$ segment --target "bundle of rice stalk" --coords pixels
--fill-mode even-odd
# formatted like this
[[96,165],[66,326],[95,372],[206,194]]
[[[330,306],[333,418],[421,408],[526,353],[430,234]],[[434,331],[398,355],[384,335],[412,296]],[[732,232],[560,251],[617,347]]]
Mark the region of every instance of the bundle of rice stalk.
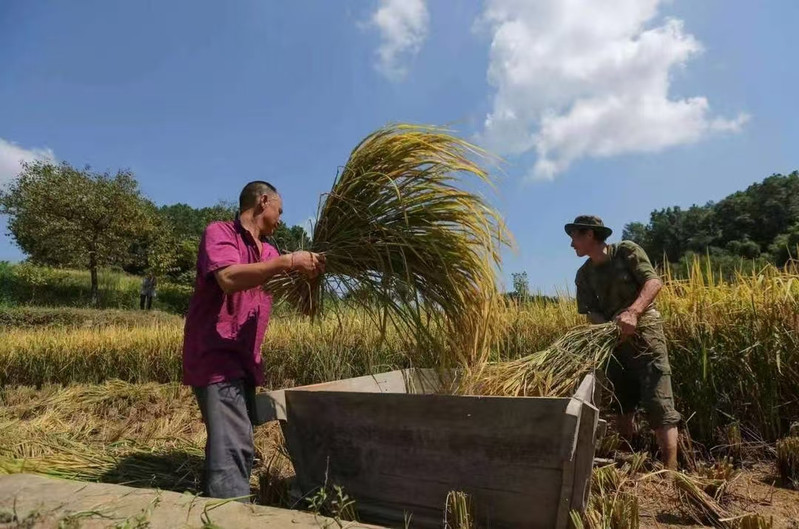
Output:
[[681,504],[686,513],[698,523],[712,525],[718,527],[723,527],[725,521],[731,518],[730,514],[711,496],[703,488],[704,483],[700,480],[692,478],[684,474],[675,472],[673,476],[674,481]]
[[749,513],[724,522],[732,529],[773,529],[774,525],[773,517],[766,518],[765,516],[754,513]]
[[640,525],[639,505],[637,497],[631,492],[615,492],[601,495],[593,495],[585,512],[581,514],[576,511],[570,511],[572,526],[576,529],[639,529]]
[[599,369],[606,364],[619,340],[618,326],[612,322],[603,324],[579,326],[571,330],[546,349],[513,361],[489,364],[464,383],[464,391],[475,394],[503,396],[536,396],[559,397],[570,396],[585,375]]
[[720,447],[725,454],[733,461],[740,462],[742,458],[743,448],[743,439],[740,424],[739,422],[733,422],[720,428],[718,436],[721,443]]
[[[436,343],[437,337],[444,337],[448,351],[463,365],[479,361],[496,334],[500,321],[490,317],[494,304],[499,302],[496,275],[501,246],[510,242],[498,212],[479,195],[457,186],[463,176],[470,175],[479,183],[491,185],[489,174],[474,160],[487,158],[486,152],[440,128],[400,124],[376,130],[356,146],[330,191],[321,202],[309,250],[324,254],[326,261],[326,275],[310,282],[295,274],[274,277],[265,287],[274,294],[286,300],[305,314],[313,316],[320,314],[322,300],[348,297],[374,311],[382,328],[390,324],[411,332],[414,339]],[[433,336],[431,329],[442,331]]]
[[701,479],[702,487],[704,491],[718,502],[723,503],[726,490],[738,473],[733,464],[731,459],[725,458],[712,464],[702,463],[698,464],[696,471]]
[[776,446],[777,458],[776,462],[778,472],[784,484],[799,488],[799,437],[787,437],[777,441]]
[[591,477],[591,494],[598,495],[602,495],[610,493],[614,493],[619,490],[623,481],[624,477],[620,471],[616,468],[615,464],[604,465],[593,469]]

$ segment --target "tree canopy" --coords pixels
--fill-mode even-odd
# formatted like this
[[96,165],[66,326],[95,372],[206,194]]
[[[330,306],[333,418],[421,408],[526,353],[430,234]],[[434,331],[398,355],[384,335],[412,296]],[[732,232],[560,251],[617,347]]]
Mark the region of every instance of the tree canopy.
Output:
[[685,210],[677,206],[653,211],[648,224],[634,222],[625,226],[623,238],[635,241],[643,247],[654,262],[661,264],[665,261],[677,263],[695,254],[709,254],[715,261],[729,263],[747,261],[758,263],[770,262],[780,266],[797,257],[797,245],[799,241],[799,172],[795,171],[787,175],[775,174],[758,183],[749,186],[746,190],[733,193],[716,203],[710,202],[703,206],[695,205]]
[[[87,168],[79,170],[66,163],[56,164],[37,161],[23,165],[22,171],[0,194],[0,212],[9,216],[8,230],[16,243],[32,262],[54,266],[88,268],[92,278],[92,301],[97,302],[97,269],[102,266],[116,266],[136,275],[148,272],[170,276],[172,280],[189,283],[194,279],[198,245],[205,227],[213,221],[235,219],[237,206],[223,201],[211,207],[196,208],[182,203],[158,207],[143,195],[132,172],[122,169],[115,174],[94,172]],[[309,246],[309,238],[303,227],[280,224],[271,242],[282,252],[292,251]]]
[[93,172],[88,169],[78,170],[65,163],[56,165],[38,161],[24,164],[22,171],[6,190],[0,193],[0,211],[9,216],[8,228],[16,243],[35,262],[49,265],[88,268],[92,279],[92,301],[97,302],[97,270],[99,266],[129,264],[136,256],[130,252],[131,242],[139,237],[152,240],[151,251],[160,246],[155,243],[159,221],[151,204],[141,194],[132,172],[122,170],[114,174]]

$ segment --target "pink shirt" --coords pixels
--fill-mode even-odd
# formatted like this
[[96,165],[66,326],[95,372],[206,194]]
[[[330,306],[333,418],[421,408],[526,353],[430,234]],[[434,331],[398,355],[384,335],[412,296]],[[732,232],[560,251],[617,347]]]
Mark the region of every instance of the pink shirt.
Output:
[[183,384],[200,387],[219,382],[242,378],[256,385],[262,385],[264,381],[260,350],[268,324],[272,302],[272,296],[259,287],[226,295],[217,282],[213,272],[230,265],[254,263],[268,260],[278,256],[278,252],[271,245],[264,243],[260,255],[253,236],[243,228],[239,221],[231,222],[214,222],[207,227],[200,242],[194,292],[190,302],[185,324],[183,351]]

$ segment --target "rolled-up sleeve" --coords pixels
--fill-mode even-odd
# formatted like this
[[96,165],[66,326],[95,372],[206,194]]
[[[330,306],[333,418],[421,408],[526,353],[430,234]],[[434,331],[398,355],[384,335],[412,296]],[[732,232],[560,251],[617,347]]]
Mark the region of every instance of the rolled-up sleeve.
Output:
[[620,245],[620,249],[624,254],[625,260],[630,271],[635,278],[640,287],[650,279],[660,279],[645,251],[636,243],[629,241],[623,241]]
[[226,223],[217,222],[211,224],[206,228],[200,241],[197,264],[199,273],[203,278],[216,271],[232,264],[237,264],[241,261],[235,229]]

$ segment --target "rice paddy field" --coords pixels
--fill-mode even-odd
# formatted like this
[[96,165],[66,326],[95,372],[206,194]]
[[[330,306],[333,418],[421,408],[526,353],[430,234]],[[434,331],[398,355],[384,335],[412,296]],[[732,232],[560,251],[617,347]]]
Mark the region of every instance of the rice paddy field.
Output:
[[[591,506],[585,519],[575,523],[588,527],[662,527],[666,526],[799,527],[799,494],[791,489],[799,482],[799,443],[792,437],[791,424],[799,420],[799,273],[771,268],[724,282],[697,261],[686,280],[668,279],[657,301],[665,321],[678,408],[686,418],[683,465],[688,472],[681,478],[667,479],[650,452],[651,439],[643,434],[629,452],[611,434],[600,451],[607,464],[595,472]],[[205,433],[191,392],[180,385],[183,318],[169,313],[26,306],[0,308],[0,473],[33,472],[82,480],[121,483],[183,491],[198,491]],[[276,388],[338,379],[410,366],[437,366],[437,353],[412,344],[392,330],[381,333],[368,311],[342,308],[314,321],[284,311],[273,316],[263,348],[267,387]],[[582,322],[573,300],[565,296],[556,300],[502,305],[492,315],[502,332],[490,360],[505,363],[544,349]],[[286,485],[292,472],[278,426],[270,424],[256,430],[257,462],[251,485],[257,502],[291,507]]]

